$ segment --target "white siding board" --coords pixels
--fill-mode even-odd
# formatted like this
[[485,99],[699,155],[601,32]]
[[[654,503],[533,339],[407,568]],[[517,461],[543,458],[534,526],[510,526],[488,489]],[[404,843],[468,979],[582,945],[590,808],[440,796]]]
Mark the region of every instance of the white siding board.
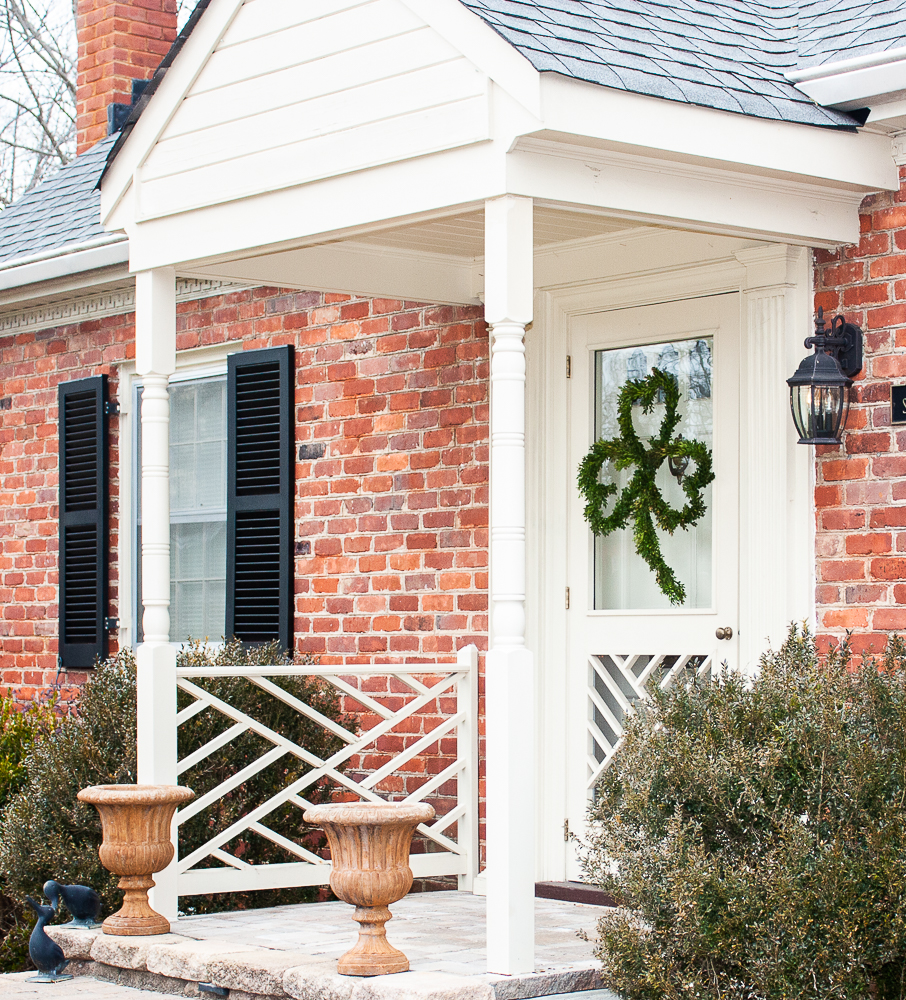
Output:
[[[487,80],[464,59],[429,67],[294,105],[291,113],[280,109],[248,117],[242,123],[242,153],[248,155],[359,127],[388,118],[388,109],[392,109],[395,118],[432,107],[437,108],[484,94]],[[231,160],[235,157],[237,136],[234,122],[159,141],[145,167],[142,178],[149,180]],[[362,152],[350,148],[350,156],[358,160]]]
[[198,169],[147,181],[140,171],[139,220],[156,218],[301,184],[366,168],[479,142],[488,138],[489,130],[487,94],[454,103],[421,111],[392,120],[382,120],[346,131],[309,139],[276,149],[267,150]]
[[303,23],[313,21],[340,11],[367,5],[374,0],[246,0],[231,24],[228,37],[224,39],[223,46],[231,45],[272,34]]
[[[277,32],[236,44],[231,44],[231,30],[227,31],[221,43],[205,65],[190,92],[197,93],[218,88],[243,79],[252,79],[264,73],[291,67],[315,56],[322,56],[361,46],[380,38],[389,38],[415,30],[425,24],[396,0],[377,0],[371,3],[310,22],[304,22]],[[300,11],[305,3],[299,3]]]
[[247,0],[137,172],[139,214],[147,219],[228,201],[490,139],[489,78],[400,0]]
[[458,54],[455,49],[427,26],[413,32],[376,42],[353,50],[346,50],[288,68],[206,92],[189,95],[176,112],[165,134],[169,138],[269,111],[294,106],[302,93],[309,99],[343,89],[349,89],[386,77],[388,67],[406,65],[411,71],[454,59]]

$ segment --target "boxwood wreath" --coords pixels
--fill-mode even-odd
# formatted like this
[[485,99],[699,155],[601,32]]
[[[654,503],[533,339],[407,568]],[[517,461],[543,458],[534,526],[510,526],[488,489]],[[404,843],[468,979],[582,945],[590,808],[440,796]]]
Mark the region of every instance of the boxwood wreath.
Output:
[[[663,558],[656,527],[672,535],[677,528],[685,529],[698,523],[707,509],[702,494],[714,477],[711,452],[703,442],[673,434],[680,417],[677,411],[680,394],[676,377],[655,367],[646,378],[628,380],[620,392],[617,409],[620,437],[596,440],[580,465],[578,476],[579,489],[585,501],[584,515],[595,535],[604,536],[631,524],[636,551],[655,574],[657,585],[674,605],[683,604],[686,595],[685,588]],[[695,471],[682,477],[680,484],[688,502],[679,511],[666,501],[656,483],[656,473],[667,459],[695,461]],[[658,434],[646,444],[639,438],[633,425],[632,407],[639,403],[646,414],[650,412],[660,395],[667,406]],[[621,492],[610,514],[604,512],[608,500],[618,492],[617,484],[599,482],[601,470],[608,461],[618,470],[637,467],[631,479]]]

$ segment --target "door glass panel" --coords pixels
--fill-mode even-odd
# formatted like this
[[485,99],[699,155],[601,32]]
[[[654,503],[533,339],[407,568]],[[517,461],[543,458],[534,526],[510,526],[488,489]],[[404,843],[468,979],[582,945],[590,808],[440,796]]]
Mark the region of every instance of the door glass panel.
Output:
[[[674,433],[703,442],[709,448],[713,448],[712,337],[595,352],[595,439],[618,437],[617,404],[620,391],[629,379],[644,378],[656,367],[676,377],[680,392],[679,410],[680,418]],[[668,599],[658,587],[653,573],[635,550],[631,525],[594,541],[594,606],[596,610],[658,610],[672,607]],[[662,555],[686,589],[685,608],[709,608],[712,604],[712,485],[703,492],[707,510],[696,526],[678,530],[671,536],[658,529]],[[659,401],[647,415],[638,404],[633,411],[634,427],[641,440],[647,441],[658,432],[667,406]],[[657,473],[657,485],[670,506],[681,508],[688,499],[665,461]],[[620,492],[632,478],[636,468],[617,471],[607,464],[602,473],[602,481],[615,482]]]

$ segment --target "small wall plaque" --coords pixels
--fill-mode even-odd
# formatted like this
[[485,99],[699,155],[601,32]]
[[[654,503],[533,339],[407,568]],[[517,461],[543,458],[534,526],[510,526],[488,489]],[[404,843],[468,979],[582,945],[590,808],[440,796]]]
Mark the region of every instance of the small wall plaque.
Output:
[[895,424],[902,423],[906,423],[906,385],[891,385],[891,422]]

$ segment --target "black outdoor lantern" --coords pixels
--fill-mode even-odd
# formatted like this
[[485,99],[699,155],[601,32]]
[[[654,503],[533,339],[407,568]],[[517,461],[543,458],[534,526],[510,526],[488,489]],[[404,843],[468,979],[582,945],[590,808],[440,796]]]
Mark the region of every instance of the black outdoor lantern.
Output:
[[815,335],[805,339],[805,347],[814,349],[814,353],[803,359],[794,375],[787,380],[790,390],[790,403],[794,422],[800,437],[798,444],[840,444],[840,434],[845,425],[849,407],[849,390],[853,383],[851,378],[862,369],[862,330],[839,315],[832,320],[830,332],[826,334],[823,309],[819,308],[815,326]]

